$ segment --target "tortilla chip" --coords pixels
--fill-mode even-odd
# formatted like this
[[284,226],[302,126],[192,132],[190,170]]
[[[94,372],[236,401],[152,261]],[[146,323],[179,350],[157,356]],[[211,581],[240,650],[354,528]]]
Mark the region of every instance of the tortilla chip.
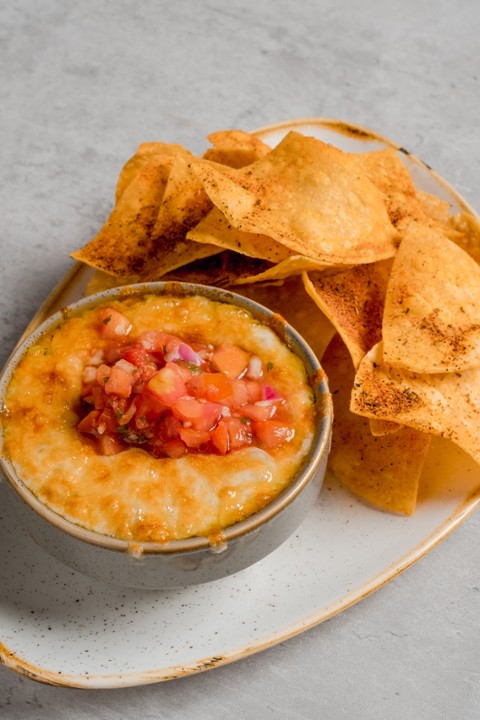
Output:
[[452,214],[452,209],[449,203],[428,192],[416,188],[417,197],[424,213],[429,217],[441,223],[448,223]]
[[190,263],[170,272],[163,276],[161,280],[170,280],[201,283],[221,287],[226,287],[232,285],[241,279],[255,273],[259,273],[271,266],[269,262],[228,251],[223,251],[215,255],[207,257]]
[[[305,273],[303,277],[305,288],[316,304],[329,319],[349,350],[355,369],[359,364],[362,358],[381,338],[383,312],[386,289],[392,261],[389,259],[375,263],[359,266],[333,275]],[[382,436],[398,431],[401,426],[395,423],[370,418],[370,430],[373,436]]]
[[242,285],[261,282],[260,283],[284,279],[292,276],[299,275],[307,271],[320,271],[326,269],[331,269],[330,265],[327,266],[320,261],[300,255],[291,255],[287,259],[260,272],[249,276],[245,276],[238,280],[238,284]]
[[218,208],[213,208],[207,216],[187,234],[187,238],[195,242],[213,244],[220,248],[229,250],[275,263],[279,263],[290,256],[291,252],[281,244],[264,235],[245,232],[232,227]]
[[359,167],[363,170],[374,185],[379,189],[383,196],[391,222],[396,226],[406,217],[420,219],[426,218],[414,184],[408,170],[399,156],[397,151],[392,148],[388,148],[377,151],[355,154]]
[[186,238],[187,231],[195,226],[211,209],[211,203],[191,168],[191,156],[177,155],[172,165],[156,221],[152,230],[152,252],[142,268],[141,278],[148,281],[159,279],[168,272],[199,259],[220,253],[220,248],[214,245],[194,243]]
[[370,432],[368,419],[354,414],[349,410],[350,392],[354,378],[354,370],[349,352],[337,334],[330,344],[322,360],[322,365],[327,374],[334,405],[334,420],[332,446],[329,458],[329,466],[340,482],[361,499],[382,509],[399,514],[411,515],[415,510],[419,481],[430,441],[429,437],[409,428],[400,429],[396,434],[382,437],[373,437]]
[[259,138],[253,135],[240,130],[225,130],[211,133],[208,138],[214,147],[209,149],[204,153],[203,158],[234,168],[240,168],[248,165],[270,152],[271,148],[267,145]]
[[389,421],[379,419],[375,418],[369,418],[369,425],[371,434],[376,437],[379,437],[396,432],[404,426],[397,423]]
[[232,291],[247,297],[265,306],[279,314],[303,336],[320,361],[326,348],[335,333],[335,329],[327,318],[315,305],[304,289],[302,280],[300,276],[293,276],[279,282],[264,284],[237,285],[229,287]]
[[152,238],[152,232],[163,196],[173,161],[172,156],[162,155],[151,155],[148,163],[141,168],[124,190],[110,216],[97,235],[86,246],[72,254],[73,258],[110,274],[120,276],[140,276],[146,261],[151,257],[154,245]]
[[449,225],[457,234],[454,241],[474,259],[477,264],[480,264],[480,221],[478,217],[466,211],[464,211],[454,216],[449,219]]
[[387,210],[391,221],[401,235],[405,225],[407,226],[414,220],[427,226],[438,230],[454,241],[460,238],[460,234],[450,222],[451,209],[450,204],[426,192],[419,191],[413,181],[410,172],[403,162],[398,152],[392,148],[388,148],[379,151],[357,154],[359,166],[364,171],[375,186],[382,192]]
[[396,250],[397,234],[388,217],[382,194],[360,170],[354,157],[317,139],[290,132],[275,149],[248,167],[241,169],[231,169],[200,160],[195,165],[196,171],[212,201],[236,229],[269,236],[297,254],[328,264],[347,264],[366,263],[393,256]]
[[385,294],[392,261],[389,259],[370,264],[362,265],[331,275],[310,274],[305,273],[303,277],[305,288],[316,304],[336,328],[350,352],[354,366],[357,367],[363,357],[382,337],[382,322]]
[[173,161],[153,232],[155,238],[171,231],[172,225],[181,230],[185,236],[187,230],[195,226],[212,209],[212,204],[192,169],[191,164],[193,157],[189,155],[177,155]]
[[417,223],[412,223],[405,229],[401,244],[393,263],[386,296],[383,324],[384,360],[390,365],[419,373],[457,372],[480,364],[480,268],[470,256],[450,240],[437,231]]
[[173,156],[186,152],[182,145],[177,144],[158,142],[148,142],[140,145],[136,152],[124,165],[120,172],[116,187],[115,198],[115,202],[118,202],[125,189],[139,172],[147,165],[151,162],[151,158],[156,155],[167,156]]
[[379,418],[399,423],[426,433],[440,436],[450,440],[470,454],[476,462],[480,463],[480,437],[478,430],[480,419],[480,368],[474,368],[455,373],[419,374],[388,366],[384,361],[382,343],[378,343],[363,359],[356,373],[350,407],[352,412],[368,417]]

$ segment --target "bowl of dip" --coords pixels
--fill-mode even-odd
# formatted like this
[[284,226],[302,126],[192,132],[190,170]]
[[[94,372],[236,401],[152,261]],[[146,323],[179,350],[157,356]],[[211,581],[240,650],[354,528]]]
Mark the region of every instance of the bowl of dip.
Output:
[[322,486],[331,439],[333,411],[327,381],[316,357],[302,338],[279,316],[253,301],[222,289],[180,282],[154,282],[107,290],[73,303],[44,322],[14,352],[0,376],[2,449],[0,463],[10,486],[20,520],[35,542],[58,560],[88,576],[127,587],[168,588],[208,582],[242,570],[275,550],[298,527],[316,500]]

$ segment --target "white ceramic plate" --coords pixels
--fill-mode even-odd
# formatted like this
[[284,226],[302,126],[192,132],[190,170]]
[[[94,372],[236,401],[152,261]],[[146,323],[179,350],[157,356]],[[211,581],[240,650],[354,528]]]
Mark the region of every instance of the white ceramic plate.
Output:
[[[128,686],[164,681],[212,668],[257,652],[312,627],[368,595],[416,561],[453,530],[480,504],[480,468],[457,448],[443,441],[434,440],[425,471],[416,514],[410,519],[383,513],[361,504],[328,476],[319,500],[296,534],[263,561],[229,578],[206,585],[160,592],[117,589],[83,577],[49,557],[18,529],[12,516],[8,489],[5,482],[0,483],[0,661],[17,672],[48,683],[91,688]],[[418,187],[450,201],[455,212],[466,205],[454,190],[422,163],[391,142],[368,131],[335,121],[312,119],[284,123],[258,132],[274,146],[291,127],[316,136],[349,151],[372,150],[390,145],[398,148]],[[82,294],[91,271],[76,265],[49,297],[29,326],[29,331],[48,314]]]

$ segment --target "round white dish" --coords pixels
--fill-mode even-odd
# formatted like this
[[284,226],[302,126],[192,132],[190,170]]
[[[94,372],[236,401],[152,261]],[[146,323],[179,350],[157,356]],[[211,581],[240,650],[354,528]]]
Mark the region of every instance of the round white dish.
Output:
[[[480,468],[461,451],[445,441],[434,440],[426,465],[416,514],[408,519],[380,512],[358,501],[327,474],[320,498],[296,533],[267,558],[227,579],[171,591],[124,590],[85,577],[53,560],[20,531],[15,524],[5,483],[0,483],[0,661],[13,670],[40,681],[67,686],[97,688],[130,686],[163,681],[210,669],[255,653],[316,625],[363,598],[406,569],[455,529],[480,504]],[[334,120],[307,119],[282,123],[257,132],[273,146],[292,128],[320,138],[349,151],[367,151],[390,145],[398,149],[411,172],[418,187],[450,202],[454,211],[469,207],[454,190],[423,163],[392,142],[372,132]],[[82,296],[91,271],[76,264],[32,319],[27,333],[58,308]]]

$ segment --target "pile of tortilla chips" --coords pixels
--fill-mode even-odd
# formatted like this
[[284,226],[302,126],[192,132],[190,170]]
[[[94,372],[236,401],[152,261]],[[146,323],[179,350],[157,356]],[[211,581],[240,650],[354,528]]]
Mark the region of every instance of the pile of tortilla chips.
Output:
[[211,146],[200,158],[179,145],[156,142],[142,144],[120,172],[113,211],[96,237],[72,256],[96,269],[88,291],[126,283],[172,278],[230,287],[274,309],[302,333],[320,359],[328,377],[336,411],[330,467],[344,485],[369,504],[394,512],[410,515],[415,509],[418,487],[431,435],[448,437],[480,463],[480,265],[480,222],[467,211],[454,216],[447,203],[416,188],[398,152],[392,148],[366,153],[348,153],[312,137],[292,131],[272,150],[256,136],[235,129],[209,135]]

